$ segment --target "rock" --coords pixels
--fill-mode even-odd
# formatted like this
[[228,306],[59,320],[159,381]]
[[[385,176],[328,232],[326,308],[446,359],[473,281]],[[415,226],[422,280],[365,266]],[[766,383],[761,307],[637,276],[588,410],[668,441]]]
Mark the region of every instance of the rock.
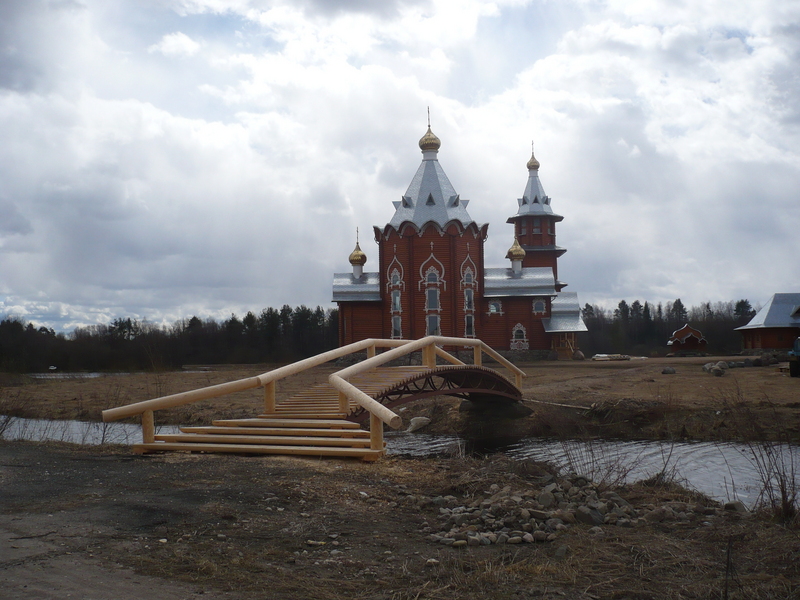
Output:
[[452,547],[466,547],[468,544],[467,540],[457,540],[453,542]]
[[589,529],[589,534],[597,536],[604,535],[604,531],[601,527],[597,526],[595,526]]
[[535,536],[530,533],[525,533],[522,537],[523,542],[528,543],[533,543],[535,538]]
[[578,360],[580,361],[585,360],[585,356],[582,351],[578,350],[577,350],[573,353],[572,358],[574,360]]
[[555,504],[555,497],[552,492],[546,491],[540,494],[537,500],[543,507],[548,508]]
[[540,531],[532,532],[531,537],[532,541],[541,542],[547,541],[548,540],[548,536],[547,532],[539,530]]
[[417,431],[431,423],[431,419],[426,417],[415,417],[410,420],[409,425],[406,431],[407,433],[411,433]]
[[575,516],[578,522],[590,525],[601,525],[604,521],[604,517],[596,510],[592,509],[587,506],[579,506],[575,512]]
[[736,501],[731,501],[724,504],[724,510],[728,511],[732,511],[738,513],[747,513],[749,512],[745,505],[739,500],[734,500]]
[[714,366],[724,370],[726,370],[730,367],[726,361],[718,361]]
[[660,507],[651,511],[644,515],[644,519],[650,522],[660,522],[664,521],[667,517],[667,511],[664,507]]
[[661,374],[664,375],[675,375],[675,369],[672,367],[663,367],[665,368],[661,369]]
[[556,558],[561,559],[565,558],[565,557],[569,554],[570,550],[569,546],[565,545],[560,545],[556,550],[554,554]]
[[509,537],[506,543],[509,544],[519,544],[523,542],[523,540],[521,536],[519,536]]
[[433,558],[428,558],[426,562],[426,566],[433,567],[431,566],[436,566],[440,563],[439,562],[437,559]]
[[715,376],[720,377],[724,375],[725,374],[725,370],[716,365],[711,369],[710,373],[714,375]]
[[713,367],[715,366],[714,363],[710,362],[705,364],[704,364],[702,368],[704,372],[710,373]]

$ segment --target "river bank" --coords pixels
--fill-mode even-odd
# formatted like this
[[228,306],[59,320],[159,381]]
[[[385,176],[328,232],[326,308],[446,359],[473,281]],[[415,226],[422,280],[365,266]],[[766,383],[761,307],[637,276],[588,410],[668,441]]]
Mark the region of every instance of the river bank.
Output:
[[355,461],[292,458],[185,455],[131,456],[122,448],[96,448],[16,442],[0,444],[0,560],[5,598],[142,598],[142,594],[162,598],[318,598],[322,599],[491,598],[721,598],[726,588],[729,598],[792,598],[800,591],[800,538],[797,531],[760,514],[728,508],[662,479],[609,490],[551,472],[541,464],[498,457],[415,459],[390,457],[372,465]]
[[[777,521],[774,514],[731,508],[677,485],[669,472],[643,483],[615,487],[580,481],[540,463],[503,457],[386,458],[373,464],[345,460],[195,455],[132,456],[125,447],[0,442],[0,566],[6,598],[211,598],[347,598],[401,600],[416,598],[792,598],[800,594],[800,534],[796,525]],[[773,437],[798,431],[797,383],[773,368],[736,369],[720,378],[702,372],[702,359],[661,359],[626,363],[543,363],[526,366],[525,399],[535,412],[513,426],[587,435],[616,431],[637,439],[685,430],[723,437],[738,413],[756,415],[744,421]],[[6,380],[1,401],[22,417],[92,419],[104,408],[248,376],[266,370],[252,367],[187,373],[140,374],[39,381]],[[221,407],[207,402],[158,414],[159,423],[198,423],[217,416],[252,416],[263,400],[258,393],[236,395]],[[475,426],[455,401],[438,397],[409,407],[401,414],[430,416],[433,431],[460,432]],[[284,382],[278,396],[328,377],[326,368]],[[660,373],[666,365],[676,369],[674,376]]]

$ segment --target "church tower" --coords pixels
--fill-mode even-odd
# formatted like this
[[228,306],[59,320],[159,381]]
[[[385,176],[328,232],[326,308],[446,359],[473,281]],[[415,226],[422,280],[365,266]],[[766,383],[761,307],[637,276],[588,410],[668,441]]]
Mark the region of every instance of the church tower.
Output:
[[522,267],[547,267],[551,269],[556,280],[556,290],[560,292],[566,284],[558,280],[557,259],[567,251],[556,245],[556,223],[562,221],[563,217],[553,212],[550,199],[545,193],[538,174],[540,164],[532,151],[531,157],[527,164],[528,180],[522,197],[517,200],[519,208],[517,213],[506,221],[514,225],[514,235],[525,252]]

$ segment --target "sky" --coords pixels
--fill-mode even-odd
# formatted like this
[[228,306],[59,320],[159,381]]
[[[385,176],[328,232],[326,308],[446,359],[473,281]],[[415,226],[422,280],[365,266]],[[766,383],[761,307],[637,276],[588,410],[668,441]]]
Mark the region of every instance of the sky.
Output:
[[358,228],[369,271],[378,263],[372,228],[387,224],[421,161],[418,141],[426,131],[428,107],[433,132],[442,140],[438,160],[477,223],[489,223],[484,262],[491,267],[508,266],[504,257],[514,238],[510,218],[525,187],[532,140],[543,186],[563,220],[558,224],[559,277],[585,303],[614,308],[621,299],[666,303],[680,297],[685,306],[744,299],[759,307],[775,292],[800,292],[800,4],[797,0],[457,0],[52,0],[3,0],[0,13],[0,318],[11,317],[64,331],[125,316],[164,325],[193,316],[219,319],[286,304],[331,307],[332,273],[347,271]]

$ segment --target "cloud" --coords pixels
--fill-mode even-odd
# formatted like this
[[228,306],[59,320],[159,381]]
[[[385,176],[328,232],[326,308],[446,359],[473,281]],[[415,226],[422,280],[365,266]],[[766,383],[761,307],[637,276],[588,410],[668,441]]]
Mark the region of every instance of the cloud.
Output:
[[194,55],[200,50],[201,45],[182,32],[176,32],[163,36],[159,43],[152,45],[148,48],[148,52],[159,52],[169,57],[189,57]]
[[665,302],[681,296],[685,304],[749,297],[754,304],[800,280],[800,266],[775,259],[800,252],[800,210],[793,195],[800,181],[796,63],[799,49],[797,12],[780,2],[707,4],[615,1],[605,3],[469,2],[174,2],[166,7],[119,0],[107,5],[87,0],[84,4],[8,3],[0,7],[0,292],[6,298],[0,310],[61,329],[130,315],[165,323],[194,314],[219,318],[281,304],[330,305],[331,273],[347,269],[357,226],[371,265],[377,264],[377,249],[368,241],[371,225],[385,225],[420,162],[417,141],[425,131],[427,105],[442,143],[439,160],[476,221],[490,223],[485,264],[499,267],[511,242],[509,218],[525,185],[531,138],[535,139],[543,184],[563,222],[558,225],[559,244],[569,249],[559,264],[559,277],[586,302],[615,304],[622,298]]

